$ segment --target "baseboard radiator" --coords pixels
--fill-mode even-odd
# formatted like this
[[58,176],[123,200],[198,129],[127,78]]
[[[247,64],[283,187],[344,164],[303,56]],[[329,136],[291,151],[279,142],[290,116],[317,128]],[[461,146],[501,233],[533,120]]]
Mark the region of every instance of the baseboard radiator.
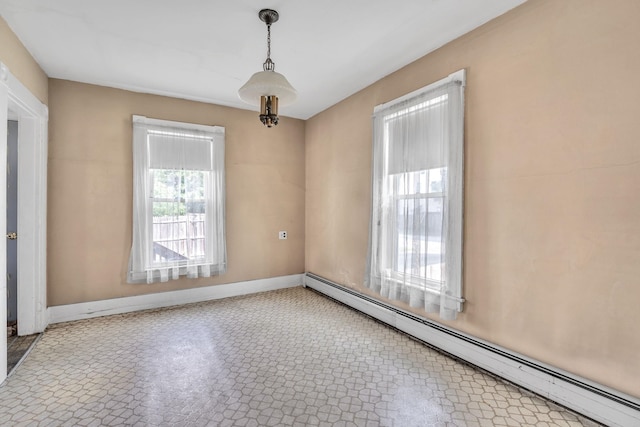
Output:
[[466,334],[460,332],[428,319],[412,314],[350,289],[312,273],[306,273],[304,277],[304,285],[377,319],[434,347],[487,371],[604,424],[611,426],[640,426],[640,400],[604,386]]

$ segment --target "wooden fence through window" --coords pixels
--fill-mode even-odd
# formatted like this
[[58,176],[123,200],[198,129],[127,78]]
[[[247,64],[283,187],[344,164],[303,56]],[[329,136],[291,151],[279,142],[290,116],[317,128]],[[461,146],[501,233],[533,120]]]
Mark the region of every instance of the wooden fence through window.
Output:
[[205,257],[206,248],[205,231],[205,213],[199,213],[197,214],[188,214],[180,216],[164,216],[153,217],[153,231],[154,261],[158,262],[201,259]]

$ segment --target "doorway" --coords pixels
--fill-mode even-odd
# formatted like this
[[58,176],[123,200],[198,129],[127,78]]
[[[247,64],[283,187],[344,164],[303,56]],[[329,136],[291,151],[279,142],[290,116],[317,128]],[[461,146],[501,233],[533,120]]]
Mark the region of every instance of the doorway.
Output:
[[39,334],[19,336],[18,294],[19,290],[18,281],[18,171],[18,150],[19,130],[18,121],[10,119],[7,123],[7,139],[6,216],[6,260],[7,294],[7,374],[11,373],[14,368],[18,365],[31,348]]
[[[47,138],[48,110],[8,69],[4,63],[0,62],[0,160],[0,202],[0,211],[7,211],[7,165],[4,160],[7,154],[8,129],[6,125],[10,119],[17,121],[19,142],[17,160],[18,164],[17,177],[19,190],[17,198],[17,228],[16,233],[19,238],[16,260],[17,266],[17,332],[18,336],[29,335],[44,331],[48,323],[46,299],[46,214]],[[7,327],[7,259],[8,239],[0,240],[0,326]],[[0,333],[0,382],[5,380],[7,373],[7,333]],[[7,218],[4,214],[0,216],[0,230],[6,230]]]

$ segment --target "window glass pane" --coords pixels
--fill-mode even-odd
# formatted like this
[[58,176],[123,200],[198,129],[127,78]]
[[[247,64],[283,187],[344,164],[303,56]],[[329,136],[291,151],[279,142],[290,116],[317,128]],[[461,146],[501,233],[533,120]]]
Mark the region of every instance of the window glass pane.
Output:
[[444,185],[446,178],[446,168],[435,168],[433,169],[402,173],[393,175],[393,182],[395,193],[400,196],[405,195],[439,193],[444,192]]
[[184,191],[185,195],[186,212],[193,214],[205,214],[205,176],[208,172],[196,171],[184,171],[184,183],[185,187]]
[[393,236],[395,249],[392,270],[410,280],[416,281],[423,279],[441,282],[444,269],[444,248],[442,235],[443,231],[443,197],[442,193],[446,172],[445,167],[393,175],[393,180],[396,193],[394,205],[394,213],[395,231]]
[[398,272],[405,274],[420,276],[426,261],[425,245],[426,237],[426,212],[427,200],[423,198],[410,198],[396,201],[397,216],[396,225],[397,253],[394,269]]
[[205,197],[205,185],[206,175],[210,172],[186,170],[155,169],[151,171],[152,177],[152,216],[153,264],[160,265],[167,262],[204,260],[206,256],[205,219],[206,210]]
[[172,199],[170,200],[176,199],[179,195],[181,171],[175,170],[152,170],[153,178],[152,185],[153,191],[152,198]]
[[432,193],[440,193],[444,191],[444,185],[446,178],[446,168],[436,168],[428,170],[428,186],[427,192]]
[[443,222],[443,197],[428,198],[428,211],[427,215],[428,227],[428,232],[426,244],[426,266],[425,277],[430,280],[441,281],[443,276],[444,266],[444,255]]

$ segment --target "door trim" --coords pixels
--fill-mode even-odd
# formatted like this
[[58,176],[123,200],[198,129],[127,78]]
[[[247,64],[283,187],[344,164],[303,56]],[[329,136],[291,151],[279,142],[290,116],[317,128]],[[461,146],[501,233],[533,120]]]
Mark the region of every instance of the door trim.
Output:
[[[33,95],[9,70],[6,65],[0,62],[0,123],[6,123],[8,119],[18,120],[18,230],[18,335],[26,335],[44,331],[48,323],[46,308],[46,248],[47,144],[48,108]],[[6,239],[0,239],[0,326],[6,327]],[[0,211],[0,229],[6,230],[6,161],[0,161]],[[6,335],[3,331],[0,335],[0,382],[6,378],[6,364],[7,348]],[[0,159],[6,158],[7,144],[7,129],[5,125],[0,125]]]

